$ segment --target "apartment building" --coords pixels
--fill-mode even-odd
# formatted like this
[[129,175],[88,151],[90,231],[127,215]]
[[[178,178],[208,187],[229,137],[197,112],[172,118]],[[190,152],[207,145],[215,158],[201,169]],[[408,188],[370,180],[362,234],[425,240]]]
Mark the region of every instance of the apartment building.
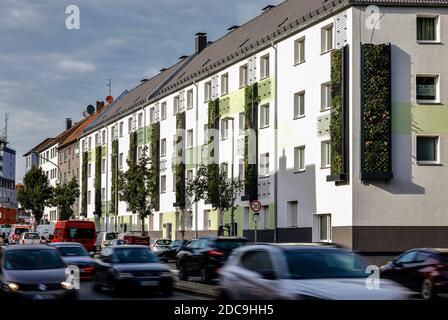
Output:
[[[266,6],[261,15],[241,26],[231,28],[227,34],[210,44],[203,32],[195,36],[195,52],[152,78],[144,81],[121,97],[108,112],[97,118],[81,135],[81,180],[82,200],[80,213],[88,219],[96,221],[100,229],[139,230],[139,221],[123,201],[116,204],[112,178],[118,170],[127,170],[126,160],[139,155],[144,146],[148,146],[158,167],[159,209],[145,222],[151,233],[174,239],[218,232],[219,218],[212,205],[202,202],[183,208],[178,187],[185,188],[185,179],[193,177],[206,156],[211,128],[218,130],[214,146],[219,164],[246,181],[252,177],[238,201],[239,207],[235,213],[237,234],[261,241],[324,241],[341,243],[355,250],[369,254],[391,254],[416,246],[447,246],[448,206],[443,194],[448,182],[444,162],[447,155],[446,126],[448,91],[448,60],[440,58],[448,56],[445,38],[448,30],[448,1],[386,1],[342,0],[330,1],[288,0],[277,6]],[[249,166],[245,142],[248,128],[255,132],[255,157]],[[256,224],[248,204],[257,198],[263,207]],[[175,166],[180,148],[185,166]],[[230,215],[226,213],[223,221],[230,224]],[[182,129],[182,140],[175,136]],[[378,8],[379,16],[371,15]]]
[[16,151],[9,147],[6,137],[0,136],[0,209],[3,213],[0,213],[0,220],[4,215],[6,220],[6,214],[12,214],[17,208],[17,193],[15,189],[16,169]]

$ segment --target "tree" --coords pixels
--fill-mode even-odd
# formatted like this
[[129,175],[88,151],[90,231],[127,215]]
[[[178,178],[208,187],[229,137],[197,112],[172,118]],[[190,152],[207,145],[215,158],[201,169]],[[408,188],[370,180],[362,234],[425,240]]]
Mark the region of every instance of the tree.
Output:
[[145,218],[153,214],[154,208],[151,196],[157,188],[157,184],[155,180],[150,178],[155,174],[155,166],[151,166],[149,157],[147,155],[148,147],[143,147],[138,163],[133,162],[130,158],[127,162],[129,169],[125,172],[119,172],[118,183],[119,197],[121,201],[127,202],[129,207],[133,213],[137,213],[141,222],[142,230],[142,234],[145,235],[145,228],[144,224]]
[[197,174],[192,180],[187,182],[187,186],[186,190],[187,196],[191,201],[193,203],[203,200],[210,202],[215,209],[218,210],[220,221],[220,226],[223,226],[224,222],[224,213],[229,210],[236,209],[237,207],[235,203],[237,198],[243,190],[243,182],[237,178],[229,179],[227,171],[215,164],[204,166],[199,167]]
[[39,223],[41,221],[45,207],[49,205],[51,200],[53,196],[53,189],[49,182],[48,178],[41,168],[34,166],[25,174],[23,181],[23,188],[19,190],[18,195],[18,203],[19,201],[24,209],[31,210],[34,217],[36,223]]
[[78,198],[80,193],[79,184],[74,177],[69,183],[59,184],[54,188],[52,201],[50,201],[51,205],[57,207],[60,213],[59,220],[68,220],[73,217],[73,211],[72,207]]

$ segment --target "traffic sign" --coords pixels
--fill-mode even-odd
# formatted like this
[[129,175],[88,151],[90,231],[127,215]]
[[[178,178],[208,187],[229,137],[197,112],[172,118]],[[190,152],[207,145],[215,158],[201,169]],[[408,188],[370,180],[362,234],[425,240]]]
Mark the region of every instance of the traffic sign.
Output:
[[251,210],[255,213],[259,213],[261,211],[262,207],[261,202],[257,200],[255,200],[251,202],[250,205]]

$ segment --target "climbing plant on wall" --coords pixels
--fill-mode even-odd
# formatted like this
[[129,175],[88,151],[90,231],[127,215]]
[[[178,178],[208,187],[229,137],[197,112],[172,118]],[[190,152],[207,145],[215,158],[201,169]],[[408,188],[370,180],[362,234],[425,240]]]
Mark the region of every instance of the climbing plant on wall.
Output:
[[88,163],[88,152],[84,152],[82,156],[82,162],[83,162],[81,175],[82,183],[81,208],[81,212],[85,217],[87,214],[87,191]]
[[[209,149],[207,167],[207,174],[209,178],[207,181],[208,183],[208,191],[211,192],[216,189],[217,185],[219,185],[219,181],[216,180],[219,179],[219,139],[216,135],[219,130],[220,120],[220,116],[219,99],[215,99],[208,102],[208,133]],[[212,203],[212,206],[216,207],[218,205],[216,203]]]
[[95,213],[99,218],[102,214],[102,205],[101,184],[101,169],[102,151],[102,147],[98,146],[95,151],[95,184],[94,182],[95,190]]
[[390,180],[393,176],[392,172],[391,123],[391,44],[363,44],[361,52],[362,69],[361,72],[362,76],[361,85],[362,85],[361,104],[361,180]]
[[185,142],[183,141],[184,137],[183,137],[185,129],[185,112],[176,114],[176,124],[177,134],[176,147],[177,149],[176,154],[177,160],[175,165],[176,181],[176,203],[183,207],[185,204],[185,189],[186,185],[185,178],[185,169],[184,156]]
[[160,123],[158,122],[150,125],[150,156],[151,166],[153,170],[150,171],[150,177],[149,175],[150,182],[154,187],[151,196],[152,207],[157,211],[159,210],[160,202],[159,194],[160,192],[160,187],[159,183],[160,177],[160,145],[159,141]]
[[137,153],[137,132],[131,132],[130,134],[130,138],[129,155],[129,160],[133,162],[134,164],[136,163]]
[[343,174],[344,172],[344,166],[343,162],[344,152],[343,148],[344,140],[344,124],[343,101],[343,74],[342,76],[343,68],[343,49],[333,50],[331,57],[331,97],[332,105],[330,126],[331,142],[331,173],[333,176]]
[[116,198],[117,191],[118,169],[118,151],[119,153],[118,144],[118,139],[116,139],[112,141],[112,153],[111,158],[112,180],[111,193],[111,197],[110,212],[115,214],[119,214],[118,213],[116,209],[117,196]]

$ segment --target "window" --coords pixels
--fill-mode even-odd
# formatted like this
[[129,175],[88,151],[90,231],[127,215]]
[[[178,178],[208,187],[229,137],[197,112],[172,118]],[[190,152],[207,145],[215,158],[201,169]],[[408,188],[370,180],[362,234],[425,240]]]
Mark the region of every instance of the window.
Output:
[[211,100],[212,92],[212,88],[211,81],[209,81],[204,84],[204,101],[207,102]]
[[227,73],[221,76],[221,95],[224,95],[228,94],[228,75]]
[[332,50],[333,48],[333,24],[329,25],[329,26],[322,28],[321,33],[321,53],[323,54],[328,52]]
[[260,106],[260,128],[265,128],[269,126],[269,104],[264,105]]
[[327,168],[331,167],[331,143],[328,139],[328,141],[325,141],[321,142],[321,167],[323,168]]
[[270,173],[269,168],[269,153],[265,153],[260,155],[260,175],[263,176],[269,176]]
[[88,176],[90,179],[92,171],[92,166],[89,162],[88,167]]
[[436,16],[418,16],[417,19],[417,42],[435,42],[439,41],[439,18]]
[[119,136],[120,138],[123,137],[124,131],[123,133],[123,128],[124,124],[122,120],[119,124]]
[[161,184],[160,182],[161,188],[161,193],[166,193],[166,175],[162,175],[161,178]]
[[417,75],[416,80],[416,96],[417,102],[424,103],[430,103],[432,102],[437,103],[439,100],[439,79],[438,75]]
[[132,132],[133,120],[131,116],[128,120],[128,133],[130,134]]
[[103,174],[106,173],[106,160],[104,159],[102,159],[101,166],[101,171]]
[[229,163],[225,162],[221,164],[221,170],[223,170],[226,174],[226,176],[228,176],[228,172],[229,172],[228,168],[228,164]]
[[331,98],[332,100],[331,93],[331,84],[332,83],[328,82],[321,85],[321,111],[325,111],[331,109],[332,103]]
[[229,120],[221,120],[221,139],[224,140],[228,138],[229,130]]
[[241,260],[242,267],[248,270],[258,273],[270,271],[274,271],[273,263],[269,253],[264,250],[259,250],[255,251],[250,251],[244,254]]
[[88,191],[87,202],[90,206],[91,203],[91,191]]
[[298,172],[305,171],[306,167],[305,162],[305,146],[299,146],[301,147],[296,147],[294,150],[294,168],[295,172]]
[[259,228],[260,230],[264,229],[268,229],[269,221],[269,206],[263,206],[262,209],[259,214]]
[[415,260],[416,262],[417,252],[418,251],[413,251],[405,253],[399,257],[396,261],[397,262],[401,264],[405,264],[414,262]]
[[121,153],[119,155],[119,166],[118,164],[119,169],[122,169],[123,167],[123,159],[124,155],[125,154]]
[[208,144],[209,141],[208,136],[208,124],[205,124],[204,127],[204,144]]
[[175,96],[173,99],[173,115],[176,115],[179,111],[179,96]]
[[187,148],[192,148],[193,146],[193,129],[191,129],[187,131]]
[[240,78],[240,87],[243,87],[247,85],[248,83],[248,66],[246,63],[245,65],[241,66],[239,70]]
[[91,150],[92,146],[92,139],[90,136],[88,139],[88,149]]
[[144,114],[140,113],[138,115],[138,127],[139,129],[142,128],[143,124],[143,115]]
[[153,106],[150,110],[150,124],[156,123],[155,122],[155,109]]
[[288,227],[297,227],[298,225],[298,202],[296,201],[289,201],[287,204],[287,221]]
[[187,181],[192,181],[193,179],[193,170],[187,170],[186,175],[186,177]]
[[193,91],[192,89],[187,91],[187,109],[192,109],[193,107]]
[[269,54],[268,54],[260,58],[260,78],[263,79],[269,77],[270,73],[270,69],[269,68],[270,66],[269,61],[270,63]]
[[239,179],[240,181],[244,181],[245,177],[245,172],[244,159],[239,159]]
[[305,39],[303,36],[303,38],[296,40],[294,44],[294,62],[295,64],[299,64],[305,62]]
[[166,138],[165,138],[161,140],[161,157],[167,156],[166,155]]
[[301,91],[303,92],[296,93],[294,96],[294,118],[296,119],[305,116],[305,91]]
[[245,125],[246,127],[245,120],[245,112],[241,112],[240,114],[239,112],[239,134],[242,135],[244,134],[245,130]]
[[164,120],[166,119],[167,115],[167,104],[166,102],[162,102],[161,105],[161,119]]
[[324,215],[320,215],[318,216],[319,226],[319,238],[318,236],[319,241],[331,241],[331,216],[330,214],[326,214]]
[[417,136],[417,162],[420,164],[433,164],[439,162],[439,137],[435,136]]

